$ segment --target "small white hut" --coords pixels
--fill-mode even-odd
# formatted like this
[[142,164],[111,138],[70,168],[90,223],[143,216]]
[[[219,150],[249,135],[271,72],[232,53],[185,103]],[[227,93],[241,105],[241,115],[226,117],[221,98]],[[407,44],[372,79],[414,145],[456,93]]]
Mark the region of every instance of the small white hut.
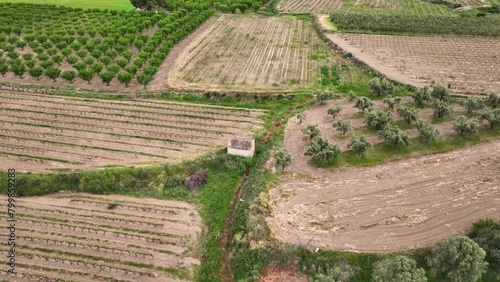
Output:
[[255,139],[238,137],[234,137],[229,140],[229,142],[227,146],[227,150],[228,154],[246,157],[253,157],[253,156],[255,152]]

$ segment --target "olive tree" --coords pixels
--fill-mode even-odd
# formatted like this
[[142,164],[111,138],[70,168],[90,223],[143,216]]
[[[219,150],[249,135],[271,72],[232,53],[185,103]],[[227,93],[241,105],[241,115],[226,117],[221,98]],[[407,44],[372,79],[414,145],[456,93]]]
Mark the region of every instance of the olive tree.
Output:
[[353,149],[357,156],[361,156],[365,154],[373,145],[366,137],[365,135],[361,135],[359,138],[353,137],[352,136],[350,144],[349,143],[347,147]]
[[489,268],[496,277],[496,279],[500,280],[500,222],[489,219],[483,219],[474,223],[468,235],[471,239],[477,243],[486,253],[486,261],[489,265]]
[[341,132],[343,134],[341,135],[345,135],[348,131],[350,131],[352,127],[350,121],[348,120],[339,120],[333,123],[333,127],[336,127],[337,131]]
[[450,104],[447,102],[439,100],[437,100],[433,105],[433,113],[436,117],[441,118],[448,116],[452,114],[453,110]]
[[328,140],[321,138],[316,138],[310,142],[309,146],[305,153],[308,156],[312,156],[317,158],[323,162],[327,162],[339,156],[341,152],[340,148],[336,145],[332,145]]
[[281,148],[274,151],[275,165],[276,168],[283,170],[288,166],[291,164],[291,156],[285,149]]
[[467,110],[467,114],[471,114],[474,111],[479,110],[484,108],[484,103],[483,99],[476,97],[470,97],[470,96],[461,102],[461,105],[465,107]]
[[370,89],[373,91],[376,96],[382,96],[388,94],[393,94],[395,90],[394,85],[394,84],[385,78],[386,77],[380,78],[377,77],[370,80],[369,85]]
[[477,120],[475,119],[468,119],[465,115],[461,115],[454,121],[453,122],[453,128],[456,133],[461,137],[465,137],[476,133],[479,131],[479,124]]
[[493,129],[499,125],[500,125],[500,109],[491,109],[487,111],[480,114],[480,121],[481,121],[485,120],[489,122],[490,126],[490,129]]
[[417,123],[420,118],[419,112],[418,109],[405,106],[399,106],[396,111],[397,111],[400,117],[409,125],[413,124],[411,123]]
[[389,96],[385,98],[384,97],[383,102],[388,105],[389,110],[393,111],[396,105],[398,105],[401,101],[402,100],[401,97],[395,97]]
[[314,124],[309,124],[307,125],[301,129],[302,133],[309,137],[309,140],[313,140],[314,138],[319,136],[321,135],[321,131],[318,125]]
[[333,98],[334,97],[334,93],[330,90],[320,90],[322,91],[317,91],[315,94],[317,102],[321,105],[327,104],[326,103],[326,101]]
[[369,98],[365,97],[358,97],[356,101],[354,107],[359,109],[362,111],[366,111],[364,110],[370,109],[373,107],[373,103]]
[[369,111],[365,116],[365,123],[369,126],[379,130],[384,128],[387,124],[392,123],[393,121],[392,113],[387,111]]
[[425,270],[421,268],[418,268],[416,263],[414,260],[402,255],[398,255],[393,257],[385,259],[376,263],[375,262],[372,278],[373,282],[426,282]]
[[409,146],[410,133],[406,131],[407,132],[403,132],[397,125],[392,124],[387,126],[384,129],[379,131],[379,135],[395,147],[395,148],[400,147],[405,147]]
[[431,270],[430,272],[433,277],[440,272],[447,273],[448,280],[452,282],[475,282],[480,280],[488,265],[486,261],[485,262],[486,253],[478,244],[468,237],[462,236],[456,236],[444,240],[435,245],[431,251],[431,255],[428,259],[428,264]]
[[329,108],[327,111],[328,114],[332,116],[333,119],[335,119],[338,114],[342,111],[342,107],[340,106],[336,106]]
[[431,96],[441,101],[449,100],[450,96],[448,87],[442,84],[439,84],[434,87],[431,93]]
[[416,125],[417,128],[421,137],[423,138],[426,143],[430,143],[435,142],[439,135],[439,130],[433,126],[431,122],[427,120],[419,120]]

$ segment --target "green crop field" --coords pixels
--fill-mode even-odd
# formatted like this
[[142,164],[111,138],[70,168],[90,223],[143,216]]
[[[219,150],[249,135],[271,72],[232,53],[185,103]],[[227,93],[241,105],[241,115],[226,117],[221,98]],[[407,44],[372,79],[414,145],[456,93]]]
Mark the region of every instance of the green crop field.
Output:
[[100,0],[0,0],[0,3],[23,3],[44,4],[48,4],[65,6],[77,8],[82,8],[86,9],[95,8],[101,9],[120,10],[132,10],[133,8],[130,1],[126,0],[108,0],[104,1]]

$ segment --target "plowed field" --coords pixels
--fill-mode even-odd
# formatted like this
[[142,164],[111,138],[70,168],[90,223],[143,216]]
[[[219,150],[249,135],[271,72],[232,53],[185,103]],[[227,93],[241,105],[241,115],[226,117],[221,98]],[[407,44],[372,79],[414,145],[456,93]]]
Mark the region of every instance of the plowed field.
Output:
[[315,32],[310,21],[292,17],[238,16],[225,15],[220,17],[217,21],[184,49],[174,63],[168,75],[167,85],[176,89],[230,90],[245,91],[268,91],[290,89],[312,85],[318,79],[320,66],[335,64],[338,57],[324,44]]
[[[201,228],[201,220],[193,206],[183,202],[133,198],[120,196],[98,196],[83,194],[72,194],[61,193],[51,196],[16,199],[16,225],[17,277],[10,274],[7,278],[5,270],[1,272],[0,279],[11,281],[168,281],[189,281],[193,269],[200,261],[193,254]],[[8,245],[2,245],[1,254],[7,256]],[[6,204],[2,204],[2,210],[7,210]],[[6,215],[3,211],[3,220]]]
[[264,111],[148,100],[117,101],[75,98],[50,95],[0,91],[0,99],[2,106],[0,110],[0,169],[5,170],[9,167],[16,167],[17,170],[37,172],[58,169],[87,169],[108,166],[124,166],[155,163],[174,163],[186,158],[193,158],[203,153],[224,147],[231,136],[246,136],[259,127],[261,122],[259,118]]
[[433,83],[451,83],[453,93],[464,94],[487,94],[500,91],[500,52],[500,39],[492,37],[464,37],[411,36],[376,35],[360,34],[326,34],[329,39],[367,64],[387,76],[403,83],[412,84],[416,86],[429,85]]

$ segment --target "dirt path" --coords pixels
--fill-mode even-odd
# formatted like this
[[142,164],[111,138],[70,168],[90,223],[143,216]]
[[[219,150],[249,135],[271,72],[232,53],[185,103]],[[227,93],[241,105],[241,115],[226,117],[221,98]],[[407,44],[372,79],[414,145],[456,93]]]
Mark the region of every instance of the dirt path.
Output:
[[330,172],[326,170],[308,169],[310,178],[293,174],[279,186],[270,191],[271,198],[272,216],[267,219],[274,235],[282,241],[314,247],[322,247],[361,252],[389,252],[428,246],[449,235],[462,233],[469,228],[472,222],[485,217],[500,219],[500,140],[490,143],[478,145],[448,153],[409,159],[376,166],[356,168],[344,171]]

